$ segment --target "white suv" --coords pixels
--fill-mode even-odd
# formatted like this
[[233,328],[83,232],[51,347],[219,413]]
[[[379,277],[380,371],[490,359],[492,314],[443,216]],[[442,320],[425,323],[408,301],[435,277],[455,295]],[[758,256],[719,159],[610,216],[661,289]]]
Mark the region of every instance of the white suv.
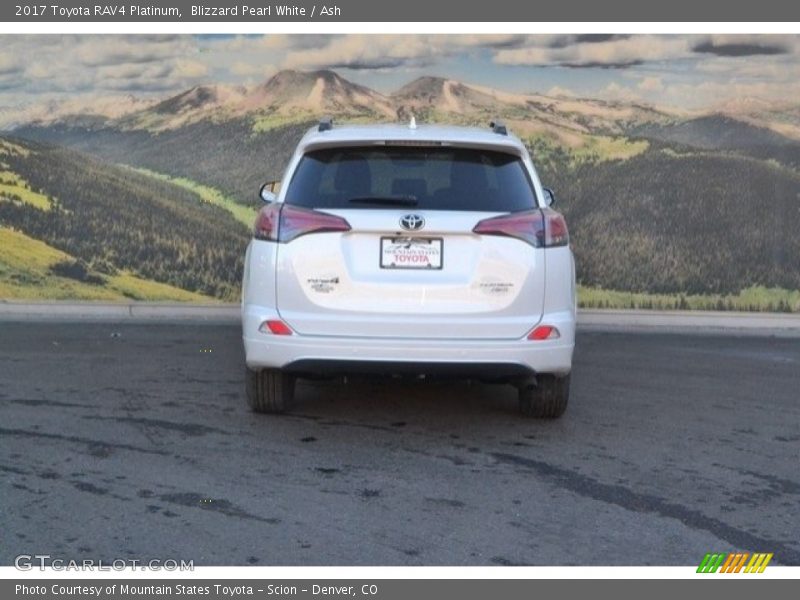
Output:
[[448,375],[516,385],[521,409],[524,415],[555,418],[563,413],[567,405],[576,320],[574,263],[564,217],[551,209],[553,194],[541,185],[525,146],[499,122],[487,129],[435,126],[397,125],[333,127],[331,120],[323,120],[303,137],[291,159],[278,195],[261,188],[264,200],[246,256],[243,285],[242,316],[249,404],[256,412],[283,412],[291,406],[296,378],[368,373],[426,376]]

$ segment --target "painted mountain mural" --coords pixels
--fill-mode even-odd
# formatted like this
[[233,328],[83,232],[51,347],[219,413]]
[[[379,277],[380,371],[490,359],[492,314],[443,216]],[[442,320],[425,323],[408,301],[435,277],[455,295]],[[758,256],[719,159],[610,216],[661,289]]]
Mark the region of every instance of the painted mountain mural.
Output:
[[245,85],[219,83],[194,86],[179,93],[144,101],[51,103],[46,110],[6,116],[0,142],[0,298],[237,300],[243,253],[258,203],[257,192],[262,182],[279,179],[300,136],[324,114],[338,123],[404,122],[414,116],[418,123],[446,123],[482,126],[501,117],[531,150],[543,181],[557,192],[559,209],[567,216],[577,261],[583,306],[730,309],[800,311],[800,105],[743,99],[706,110],[663,109],[644,102],[507,91],[442,77],[422,76],[386,94],[348,80],[333,70],[282,70],[263,81]]

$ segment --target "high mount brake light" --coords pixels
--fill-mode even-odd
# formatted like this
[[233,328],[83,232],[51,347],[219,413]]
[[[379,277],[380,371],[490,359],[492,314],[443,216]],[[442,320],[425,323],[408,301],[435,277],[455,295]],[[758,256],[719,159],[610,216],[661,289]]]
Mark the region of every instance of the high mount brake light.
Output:
[[494,235],[510,237],[520,239],[536,247],[556,247],[569,245],[569,237],[565,219],[561,214],[549,208],[544,208],[508,214],[483,220],[474,227],[473,232],[486,235]]
[[347,231],[351,229],[349,223],[343,218],[326,213],[279,203],[271,203],[260,210],[255,222],[254,235],[255,239],[287,243],[303,235],[313,233]]

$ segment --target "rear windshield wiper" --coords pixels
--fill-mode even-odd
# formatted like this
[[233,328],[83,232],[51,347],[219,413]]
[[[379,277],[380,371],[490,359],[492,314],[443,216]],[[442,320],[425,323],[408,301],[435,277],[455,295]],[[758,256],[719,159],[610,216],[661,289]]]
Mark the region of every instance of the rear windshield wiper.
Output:
[[354,197],[349,199],[348,202],[356,204],[383,205],[396,206],[416,206],[418,202],[417,198],[412,195],[395,195],[391,196],[370,196]]

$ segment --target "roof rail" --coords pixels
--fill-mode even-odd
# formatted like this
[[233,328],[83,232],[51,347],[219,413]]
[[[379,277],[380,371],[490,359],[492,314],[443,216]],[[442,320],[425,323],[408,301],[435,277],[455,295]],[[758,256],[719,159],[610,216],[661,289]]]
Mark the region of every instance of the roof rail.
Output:
[[322,132],[330,130],[333,128],[333,119],[329,116],[325,116],[320,119],[318,126],[318,132]]
[[502,120],[496,119],[489,123],[489,125],[493,132],[500,135],[508,135],[508,130],[505,124]]

